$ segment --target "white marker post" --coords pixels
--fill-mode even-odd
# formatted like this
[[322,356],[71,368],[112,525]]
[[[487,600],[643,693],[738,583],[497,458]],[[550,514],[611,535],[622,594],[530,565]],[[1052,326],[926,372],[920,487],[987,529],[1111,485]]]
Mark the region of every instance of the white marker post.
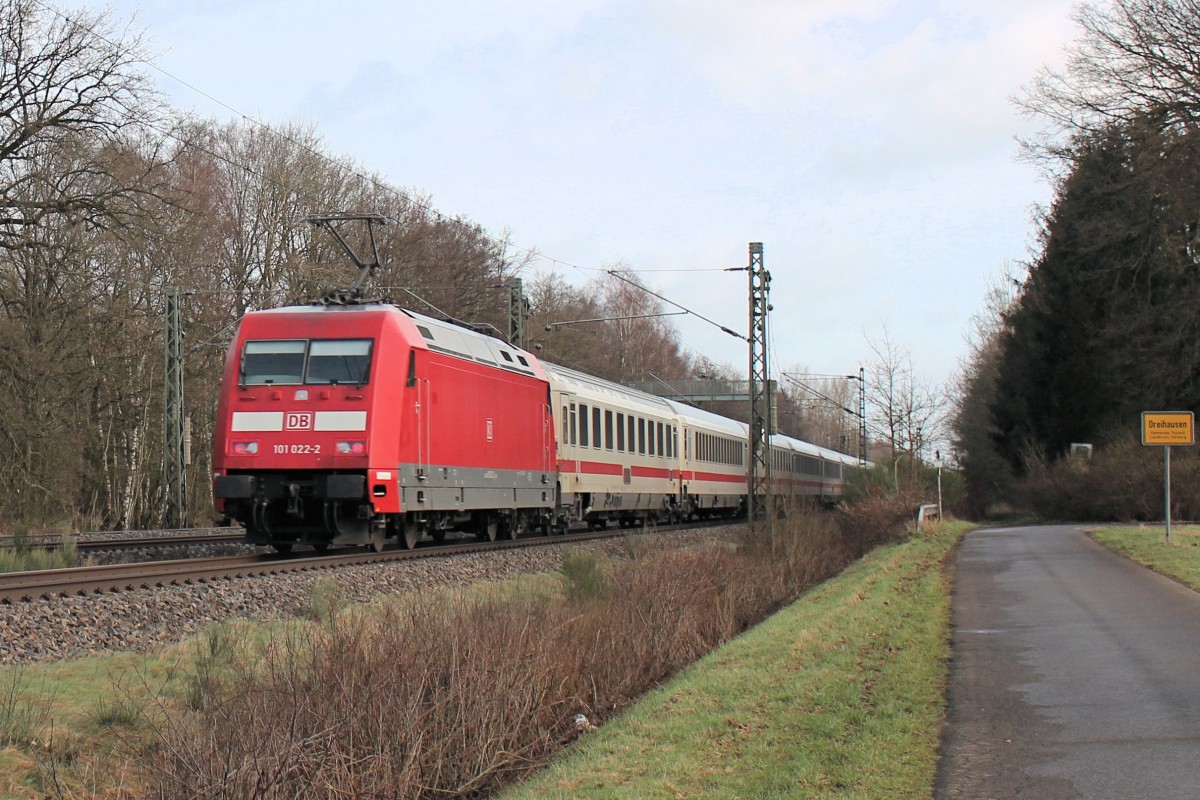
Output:
[[1143,445],[1163,445],[1164,451],[1165,540],[1169,545],[1171,538],[1170,449],[1172,445],[1194,445],[1194,412],[1186,411],[1154,412],[1142,411],[1141,439]]

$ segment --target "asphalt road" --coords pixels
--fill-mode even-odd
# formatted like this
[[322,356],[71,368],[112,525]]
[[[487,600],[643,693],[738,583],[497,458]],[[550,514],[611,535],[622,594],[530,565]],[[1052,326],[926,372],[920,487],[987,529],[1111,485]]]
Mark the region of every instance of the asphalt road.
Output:
[[953,611],[954,627],[947,721],[934,796],[942,800],[1085,798],[1089,800],[1200,798],[1200,595],[1101,548],[1072,526],[980,530],[967,535],[958,554]]

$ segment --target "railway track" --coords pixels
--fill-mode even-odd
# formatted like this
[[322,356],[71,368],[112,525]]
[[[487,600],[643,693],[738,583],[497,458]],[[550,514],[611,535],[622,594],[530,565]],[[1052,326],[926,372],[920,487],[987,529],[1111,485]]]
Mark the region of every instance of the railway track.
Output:
[[475,542],[421,546],[413,550],[388,550],[378,553],[356,550],[352,552],[285,556],[272,554],[214,557],[8,573],[0,574],[0,603],[8,604],[64,596],[97,594],[202,583],[232,578],[261,576],[409,559],[593,540],[623,536],[629,531],[607,530],[550,537],[533,537],[501,542]]
[[[245,535],[242,530],[232,532],[210,533],[187,533],[175,535],[137,536],[125,538],[83,538],[85,533],[74,538],[76,550],[80,552],[89,552],[109,550],[150,549],[178,546],[204,545],[234,543],[242,542]],[[22,546],[48,550],[55,550],[62,545],[62,536],[36,537],[21,542]],[[9,537],[0,538],[0,548],[14,546],[18,543]],[[111,534],[100,534],[106,536]]]

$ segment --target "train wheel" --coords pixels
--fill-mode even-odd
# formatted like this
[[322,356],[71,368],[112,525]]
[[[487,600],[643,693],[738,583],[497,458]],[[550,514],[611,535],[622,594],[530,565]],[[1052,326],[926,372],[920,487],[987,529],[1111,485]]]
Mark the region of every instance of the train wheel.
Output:
[[[418,527],[414,525],[404,525],[402,533],[402,539],[405,549],[410,550],[414,549],[421,537],[421,533]],[[434,534],[434,538],[439,541],[444,540],[444,532],[440,532],[442,537],[438,537],[437,533]]]
[[386,530],[380,526],[371,531],[367,546],[375,553],[382,552],[385,546]]
[[480,541],[494,542],[498,534],[499,524],[496,517],[490,514],[481,514],[477,520],[476,525],[476,536]]
[[513,520],[509,519],[502,522],[499,527],[498,532],[498,537],[503,540],[515,540],[517,537],[517,527]]

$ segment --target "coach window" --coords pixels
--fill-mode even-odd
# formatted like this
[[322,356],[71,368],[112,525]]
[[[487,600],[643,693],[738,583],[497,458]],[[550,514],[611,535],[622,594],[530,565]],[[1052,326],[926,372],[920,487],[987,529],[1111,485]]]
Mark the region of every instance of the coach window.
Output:
[[648,442],[647,447],[647,455],[654,457],[657,453],[655,446],[656,442],[655,435],[655,422],[652,420],[647,420],[647,438]]
[[636,451],[636,430],[635,419],[633,415],[629,415],[627,418],[627,432],[628,452],[633,453]]
[[306,345],[304,340],[273,340],[271,341],[247,341],[243,350],[242,365],[242,385],[287,384],[298,384],[302,382]]
[[569,422],[569,442],[573,447],[576,443],[576,431],[577,427],[576,412],[576,407],[574,402],[570,403]]
[[580,418],[579,419],[579,445],[582,447],[589,447],[589,410],[587,405],[580,404],[579,409]]
[[606,409],[604,413],[605,450],[613,450],[613,426],[614,422],[613,417],[613,411]]
[[625,449],[625,415],[622,413],[618,413],[616,419],[616,450],[623,453]]
[[660,457],[665,455],[664,446],[664,425],[662,422],[658,422],[656,426],[657,430],[657,436],[658,452]]
[[599,449],[602,447],[601,436],[601,409],[597,407],[593,407],[592,412],[593,435],[592,439],[594,448]]
[[646,455],[645,419],[640,417],[637,419],[638,437],[638,450],[639,454]]

